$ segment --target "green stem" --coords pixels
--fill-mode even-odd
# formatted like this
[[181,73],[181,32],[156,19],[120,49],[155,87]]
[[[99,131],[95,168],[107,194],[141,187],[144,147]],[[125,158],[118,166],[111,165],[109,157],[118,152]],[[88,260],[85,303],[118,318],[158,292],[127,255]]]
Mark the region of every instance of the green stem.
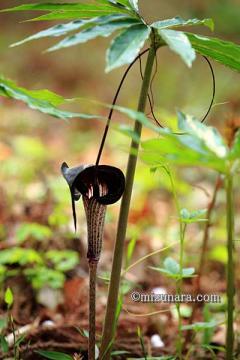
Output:
[[[164,168],[168,175],[170,180],[173,196],[176,209],[178,214],[179,220],[179,224],[180,244],[179,265],[180,267],[181,277],[176,283],[176,289],[177,295],[181,295],[182,293],[182,275],[183,267],[184,245],[184,241],[186,228],[186,224],[182,222],[181,215],[181,210],[177,195],[175,183],[170,169],[168,167],[164,167]],[[182,360],[183,345],[182,324],[182,319],[181,314],[180,303],[176,303],[176,308],[178,316],[178,328],[177,345],[176,343],[178,358]]]
[[226,180],[226,184],[227,216],[227,249],[228,253],[227,276],[227,323],[226,346],[226,360],[233,360],[234,342],[233,316],[234,312],[234,252],[234,240],[233,236],[234,230],[234,221],[233,198],[233,182],[231,174],[229,174]]
[[91,261],[90,259],[89,264],[89,332],[88,353],[88,359],[91,360],[95,360],[95,352],[96,332],[95,316],[96,308],[96,286],[97,266],[97,262],[95,261]]
[[[119,217],[117,233],[113,259],[111,277],[109,286],[108,299],[101,346],[100,353],[100,359],[106,359],[110,359],[111,350],[111,346],[109,346],[113,341],[115,333],[115,329],[116,311],[117,307],[121,273],[122,262],[124,249],[124,245],[126,233],[128,218],[134,178],[137,160],[137,155],[139,147],[139,143],[133,140],[132,140],[127,169],[126,178],[126,187],[122,199]],[[144,112],[145,110],[153,66],[156,53],[154,38],[147,59],[138,106],[138,112]],[[142,124],[136,120],[134,128],[135,133],[141,138]]]

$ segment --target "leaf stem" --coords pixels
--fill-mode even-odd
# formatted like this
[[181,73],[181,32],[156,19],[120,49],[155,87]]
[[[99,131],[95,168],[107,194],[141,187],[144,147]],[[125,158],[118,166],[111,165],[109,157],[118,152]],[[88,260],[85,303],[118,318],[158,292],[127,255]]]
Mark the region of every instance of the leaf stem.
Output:
[[[116,240],[113,259],[111,277],[109,286],[108,299],[101,346],[100,353],[100,359],[103,359],[103,353],[105,360],[110,359],[111,349],[109,345],[113,341],[115,333],[116,309],[117,309],[118,297],[120,283],[122,262],[124,249],[124,245],[126,233],[129,212],[132,192],[137,159],[137,155],[139,147],[139,143],[133,140],[132,139],[129,155],[126,177],[126,185],[121,204],[118,225]],[[151,77],[156,51],[154,37],[149,51],[143,79],[141,91],[139,99],[138,108],[138,112],[144,112],[146,105]],[[136,120],[135,123],[134,130],[140,139],[142,128],[142,124]]]
[[233,236],[234,230],[234,221],[233,198],[233,181],[232,176],[233,175],[229,174],[226,179],[226,185],[227,217],[227,249],[228,253],[227,276],[227,323],[226,346],[226,360],[233,360],[234,342],[234,330],[233,325],[234,303],[234,292],[235,294],[234,285],[234,240]]
[[95,350],[96,326],[95,322],[96,322],[95,318],[96,306],[96,286],[97,266],[97,262],[95,261],[91,261],[90,259],[89,264],[89,333],[88,354],[88,359],[91,360],[95,360]]
[[[182,291],[182,277],[183,267],[184,245],[184,241],[186,229],[186,224],[183,223],[181,216],[181,209],[178,198],[175,184],[170,168],[166,166],[163,167],[169,177],[175,205],[178,214],[179,220],[179,226],[180,246],[179,263],[181,275],[181,278],[176,281],[176,291],[177,295],[181,295]],[[182,324],[182,319],[181,314],[180,303],[176,303],[176,308],[178,316],[178,327],[177,346],[176,344],[178,357],[181,360],[182,360],[183,345]]]

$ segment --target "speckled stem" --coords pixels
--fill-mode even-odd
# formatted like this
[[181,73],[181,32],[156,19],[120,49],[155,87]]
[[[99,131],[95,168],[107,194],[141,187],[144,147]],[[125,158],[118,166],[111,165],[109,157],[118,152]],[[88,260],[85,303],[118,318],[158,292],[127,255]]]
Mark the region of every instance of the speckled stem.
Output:
[[89,199],[87,196],[83,196],[83,201],[87,220],[88,238],[88,251],[87,256],[89,260],[89,333],[88,356],[88,360],[95,360],[95,353],[96,331],[96,322],[95,318],[96,310],[96,287],[97,267],[101,252],[103,236],[105,218],[106,210],[106,205],[99,204],[94,198]]
[[97,262],[93,261],[90,261],[89,264],[89,333],[88,354],[88,359],[91,360],[95,360],[95,352],[96,332],[96,322],[95,318],[96,314],[96,286],[97,266]]

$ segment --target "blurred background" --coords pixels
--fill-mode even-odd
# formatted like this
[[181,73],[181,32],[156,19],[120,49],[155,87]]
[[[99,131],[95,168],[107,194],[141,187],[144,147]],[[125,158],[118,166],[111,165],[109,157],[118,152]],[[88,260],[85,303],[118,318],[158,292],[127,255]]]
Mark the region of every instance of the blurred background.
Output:
[[[64,160],[71,166],[95,161],[104,128],[104,120],[73,120],[66,122],[30,110],[21,103],[0,98],[0,247],[0,272],[2,284],[11,286],[15,294],[19,294],[19,288],[28,288],[32,304],[20,314],[19,305],[15,305],[14,314],[21,324],[35,317],[39,305],[53,309],[65,300],[69,302],[81,292],[87,274],[86,251],[86,227],[82,203],[78,203],[78,232],[74,234],[69,190],[60,173],[60,166]],[[68,98],[80,98],[68,107],[75,111],[107,115],[107,110],[102,106],[97,106],[93,100],[110,104],[125,68],[121,68],[105,74],[105,54],[109,39],[98,38],[86,44],[51,53],[43,53],[52,43],[51,39],[36,41],[12,48],[11,44],[54,23],[23,22],[31,17],[29,12],[0,13],[0,73],[29,89],[49,89]],[[127,241],[137,240],[132,261],[178,239],[178,226],[168,178],[163,172],[151,173],[148,167],[140,159],[138,166],[127,237]],[[212,80],[210,70],[202,57],[198,56],[191,69],[187,68],[178,56],[166,49],[160,49],[158,53],[158,69],[153,85],[156,116],[163,125],[173,125],[175,121],[175,112],[177,108],[202,119],[210,103],[212,92]],[[160,19],[171,18],[178,15],[184,18],[199,18],[212,17],[215,22],[215,31],[212,35],[209,29],[201,27],[190,28],[193,32],[239,42],[240,26],[240,0],[169,0],[140,0],[141,14],[148,23]],[[206,122],[215,126],[227,137],[233,126],[238,126],[240,122],[240,75],[212,61],[216,79],[216,96],[214,105]],[[205,270],[206,283],[205,288],[220,292],[225,291],[224,268],[226,262],[224,205],[225,199],[224,191],[220,189],[213,217],[209,243],[208,260]],[[177,189],[182,206],[194,210],[207,207],[212,195],[216,178],[216,173],[200,169],[174,170],[177,183]],[[130,140],[112,129],[109,134],[101,163],[117,166],[125,171]],[[104,247],[100,267],[102,272],[109,272],[114,244],[118,204],[108,208]],[[203,234],[203,224],[190,225],[187,234],[185,263],[198,268],[199,256]],[[118,104],[135,109],[141,85],[139,64],[130,73],[119,98]],[[169,282],[151,272],[151,278],[145,263],[133,270],[131,281],[146,287],[169,286]],[[18,1],[1,0],[1,9],[18,5]],[[148,261],[150,265],[159,265],[164,257],[157,256]],[[116,113],[112,121],[131,122]],[[178,259],[178,247],[168,250],[174,258]],[[240,230],[239,213],[237,213],[236,230],[238,237]],[[239,192],[236,192],[236,210],[239,210]],[[106,297],[106,285],[103,284],[103,305]],[[144,130],[144,138],[152,136],[151,132]],[[80,277],[84,280],[76,286],[76,279]],[[73,293],[69,296],[69,287]]]

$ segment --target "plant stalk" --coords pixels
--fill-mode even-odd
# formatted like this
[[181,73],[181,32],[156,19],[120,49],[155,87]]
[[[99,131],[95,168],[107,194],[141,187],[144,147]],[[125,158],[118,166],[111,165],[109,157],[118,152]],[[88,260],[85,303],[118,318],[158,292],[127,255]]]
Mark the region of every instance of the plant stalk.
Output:
[[[102,342],[100,350],[100,359],[104,359],[106,360],[110,359],[111,350],[111,346],[114,338],[116,325],[116,311],[117,307],[121,273],[123,255],[124,251],[124,246],[130,205],[137,159],[137,155],[139,147],[139,143],[133,140],[132,139],[126,175],[126,185],[121,204],[114,253],[112,267],[111,277],[109,286],[108,299],[105,319],[102,338]],[[154,61],[156,54],[155,41],[153,35],[152,44],[148,56],[144,74],[138,106],[138,111],[143,112],[145,111],[151,77]],[[136,120],[134,126],[134,130],[140,139],[142,128],[142,124]]]
[[227,249],[228,253],[227,276],[227,323],[226,346],[226,360],[233,360],[234,344],[234,330],[233,326],[234,304],[234,296],[235,292],[234,287],[234,237],[234,220],[233,197],[233,180],[231,174],[228,174],[226,181],[226,185],[227,217]]
[[[196,296],[201,293],[202,283],[201,285],[203,275],[205,270],[205,264],[207,256],[208,245],[209,241],[209,232],[212,225],[211,221],[212,219],[212,214],[215,207],[218,193],[222,185],[221,175],[218,175],[211,200],[208,205],[206,218],[207,220],[205,225],[202,244],[198,269],[197,273],[197,277],[193,281],[193,292]],[[194,304],[193,302],[192,313],[188,323],[191,324],[194,322],[199,305],[196,301]],[[191,343],[191,339],[193,334],[193,330],[188,330],[185,338],[184,349],[188,345],[186,344]]]
[[95,340],[96,326],[95,314],[96,310],[96,286],[97,266],[97,262],[95,261],[91,261],[90,259],[89,264],[89,332],[88,353],[88,359],[91,360],[95,360],[95,346],[96,338]]

